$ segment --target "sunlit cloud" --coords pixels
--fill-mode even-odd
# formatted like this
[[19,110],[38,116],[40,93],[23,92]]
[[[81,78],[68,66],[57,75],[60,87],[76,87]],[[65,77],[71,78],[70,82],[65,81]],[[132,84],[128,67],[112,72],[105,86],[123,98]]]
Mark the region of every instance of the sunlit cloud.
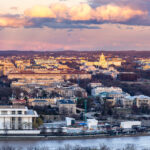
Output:
[[14,16],[12,15],[13,16],[10,15],[8,16],[0,16],[0,26],[1,28],[8,27],[16,28],[20,27],[31,26],[32,24],[32,22],[30,22],[26,19],[23,17]]
[[133,49],[138,50],[149,50],[150,48],[150,0],[6,0],[2,1],[2,0],[0,2],[0,49],[3,50],[58,50],[62,49],[66,50],[70,49],[77,50],[101,50],[99,49],[108,50],[129,50]]
[[101,27],[97,26],[100,25],[104,23],[115,23],[131,25],[148,25],[150,24],[150,20],[146,18],[148,18],[148,11],[139,9],[132,8],[131,6],[126,6],[111,4],[101,5],[94,8],[88,4],[81,4],[73,6],[68,6],[64,4],[60,3],[55,3],[57,4],[51,4],[49,7],[47,6],[38,5],[24,11],[24,14],[20,15],[21,16],[16,15],[8,16],[10,17],[1,16],[0,19],[0,27],[21,27],[40,28],[44,27],[55,28],[82,28],[80,29],[86,28],[93,29],[93,28],[97,29]]
[[128,21],[130,19],[135,18],[133,17],[139,16],[141,17],[147,15],[147,12],[140,10],[136,10],[131,8],[127,6],[123,6],[109,5],[106,5],[96,8],[95,18],[98,20],[109,21],[117,21],[115,22],[123,21],[121,22]]
[[79,21],[84,20],[88,20],[107,21],[125,21],[137,16],[141,16],[147,15],[147,13],[149,12],[136,9],[134,9],[128,6],[119,6],[111,4],[99,6],[100,7],[92,8],[90,5],[86,4],[81,4],[77,6],[69,7],[63,4],[61,4],[57,3],[59,4],[54,4],[49,7],[39,6],[35,6],[32,8],[25,11],[25,15],[29,17],[52,18],[61,19],[74,20]]
[[45,6],[35,6],[31,9],[28,9],[25,11],[25,15],[33,18],[35,17],[39,18],[37,17],[42,18],[56,18],[56,16],[54,12],[49,8]]
[[69,19],[79,21],[83,20],[87,20],[96,19],[94,18],[95,16],[95,11],[87,4],[80,4],[82,5],[71,7],[73,8],[69,9],[68,13]]

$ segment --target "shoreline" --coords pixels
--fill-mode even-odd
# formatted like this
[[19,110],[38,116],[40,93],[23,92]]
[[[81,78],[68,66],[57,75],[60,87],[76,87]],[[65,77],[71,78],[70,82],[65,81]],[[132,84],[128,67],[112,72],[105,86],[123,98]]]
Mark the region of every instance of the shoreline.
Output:
[[147,133],[143,134],[138,134],[132,135],[134,134],[128,135],[112,135],[114,136],[106,135],[87,135],[71,136],[22,136],[24,135],[18,136],[1,136],[0,134],[0,141],[36,141],[41,140],[45,141],[50,140],[79,140],[94,139],[109,138],[122,138],[131,137],[135,137],[150,136],[150,133]]

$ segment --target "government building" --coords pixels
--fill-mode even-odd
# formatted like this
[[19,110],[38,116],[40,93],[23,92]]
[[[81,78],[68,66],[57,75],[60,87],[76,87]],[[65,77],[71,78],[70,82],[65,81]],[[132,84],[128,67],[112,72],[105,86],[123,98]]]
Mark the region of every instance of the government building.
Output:
[[33,127],[33,119],[38,117],[38,113],[37,115],[36,111],[30,110],[27,107],[23,106],[13,106],[7,105],[5,106],[0,106],[0,134],[38,134],[41,132],[38,130],[34,130]]
[[95,62],[93,62],[82,60],[81,62],[83,63],[87,66],[97,66],[101,67],[105,69],[109,67],[110,65],[121,66],[122,62],[123,62],[125,61],[120,58],[110,58],[106,60],[105,55],[102,53],[99,58],[99,61]]

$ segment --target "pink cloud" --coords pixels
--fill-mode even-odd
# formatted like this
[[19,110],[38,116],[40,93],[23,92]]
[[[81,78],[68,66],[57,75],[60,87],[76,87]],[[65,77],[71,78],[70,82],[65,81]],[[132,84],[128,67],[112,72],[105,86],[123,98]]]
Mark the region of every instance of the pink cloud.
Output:
[[[148,15],[148,11],[133,8],[130,6],[126,6],[110,4],[102,5],[95,8],[92,8],[90,5],[86,4],[82,4],[75,6],[69,7],[64,4],[58,3],[57,3],[49,6],[50,7],[38,5],[24,11],[24,14],[20,15],[0,15],[0,27],[32,27],[30,28],[37,27],[41,27],[39,28],[46,26],[50,28],[93,28],[99,28],[96,26],[98,24],[101,24],[106,22],[111,23],[135,24],[140,22],[142,25],[142,19],[146,19]],[[96,25],[92,27],[92,24],[96,24]],[[132,22],[132,18],[133,20],[135,22]]]
[[0,27],[12,27],[16,28],[21,27],[32,25],[32,23],[27,21],[25,18],[21,17],[13,17],[5,16],[7,17],[3,16],[5,17],[1,16],[0,17]]
[[35,6],[32,8],[25,11],[25,16],[32,17],[48,18],[63,19],[79,21],[86,20],[108,21],[126,21],[136,16],[143,16],[147,15],[147,12],[139,9],[135,9],[128,6],[119,6],[111,4],[103,5],[96,8],[95,9],[90,6],[91,5],[85,4],[81,4],[77,6],[69,7],[63,4],[61,4],[57,3],[59,4],[54,4],[49,7],[43,6]]

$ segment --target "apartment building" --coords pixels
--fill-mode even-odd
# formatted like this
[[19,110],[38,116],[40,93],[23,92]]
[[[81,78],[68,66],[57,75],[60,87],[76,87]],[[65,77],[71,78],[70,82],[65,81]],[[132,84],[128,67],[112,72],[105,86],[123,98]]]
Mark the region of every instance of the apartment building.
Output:
[[62,114],[76,114],[76,104],[71,100],[60,100],[58,103],[59,113]]
[[140,107],[146,105],[146,106],[150,106],[150,97],[144,95],[140,95],[135,98],[135,103],[137,107]]
[[113,92],[122,93],[123,92],[121,88],[115,87],[97,87],[91,90],[92,96],[97,96],[101,93],[106,92],[110,93]]

